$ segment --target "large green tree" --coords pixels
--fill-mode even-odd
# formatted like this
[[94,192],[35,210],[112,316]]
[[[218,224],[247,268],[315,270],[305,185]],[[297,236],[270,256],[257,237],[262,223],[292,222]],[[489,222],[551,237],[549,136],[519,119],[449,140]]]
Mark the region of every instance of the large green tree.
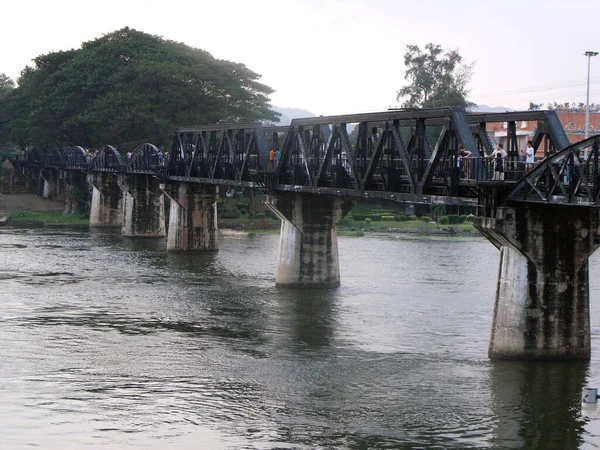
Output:
[[23,70],[13,93],[16,119],[11,123],[12,136],[19,144],[47,148],[60,144],[96,147],[106,144],[125,146],[145,141],[156,142],[170,135],[176,126],[225,122],[251,122],[263,120],[278,121],[277,114],[271,110],[268,96],[274,90],[256,81],[261,77],[243,64],[217,59],[205,51],[128,28],[124,28],[83,44],[80,49],[52,53],[36,57],[34,66]]
[[467,86],[470,80],[474,63],[464,64],[463,59],[457,50],[444,50],[439,44],[428,43],[423,50],[417,45],[407,45],[404,55],[404,63],[406,67],[405,78],[409,83],[397,91],[397,101],[403,101],[402,106],[408,108],[419,108],[453,106],[461,106],[467,108],[475,105],[467,99],[468,93]]
[[13,80],[4,74],[0,72],[0,154],[5,152],[7,142],[9,133],[9,122],[13,119],[12,110],[9,99],[11,94],[15,88],[15,84]]

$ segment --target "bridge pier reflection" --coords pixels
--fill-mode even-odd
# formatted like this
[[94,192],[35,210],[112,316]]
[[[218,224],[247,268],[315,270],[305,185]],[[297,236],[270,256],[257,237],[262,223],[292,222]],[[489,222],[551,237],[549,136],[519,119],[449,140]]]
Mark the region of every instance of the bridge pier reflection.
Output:
[[565,450],[579,450],[584,442],[585,424],[586,420],[581,414],[581,392],[586,379],[586,373],[589,369],[588,363],[531,362],[523,363],[495,361],[491,363],[492,410],[496,419],[491,442],[493,448],[540,450],[556,449]]
[[517,207],[499,207],[494,218],[477,218],[473,224],[501,251],[496,299],[489,350],[490,358],[533,360],[575,359],[590,359],[589,279],[588,258],[600,245],[600,211],[595,208],[572,206],[568,208],[558,205],[523,204]]
[[339,260],[336,225],[354,206],[355,200],[349,198],[305,193],[285,192],[285,193],[267,196],[266,206],[282,219],[278,262],[276,272],[276,285],[288,287],[335,287],[340,285]]
[[170,200],[169,226],[167,244],[167,250],[200,251],[212,251],[218,249],[217,196],[217,187],[212,185],[181,182],[161,184],[161,189]]

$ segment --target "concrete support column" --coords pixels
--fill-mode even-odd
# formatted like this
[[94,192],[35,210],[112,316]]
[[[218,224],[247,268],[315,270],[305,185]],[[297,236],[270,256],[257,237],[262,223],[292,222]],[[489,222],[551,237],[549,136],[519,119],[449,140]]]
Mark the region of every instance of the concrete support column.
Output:
[[155,176],[144,174],[130,174],[118,179],[124,194],[124,207],[123,216],[122,235],[130,237],[164,237],[166,234],[164,200],[164,195],[160,188],[159,180]]
[[291,192],[267,197],[266,206],[282,219],[278,265],[276,272],[276,285],[290,287],[337,287],[340,283],[339,256],[338,252],[336,224],[353,208],[355,201],[351,199],[340,197]]
[[70,214],[83,211],[87,208],[83,204],[86,200],[88,195],[88,184],[86,179],[86,175],[84,172],[74,171],[65,171],[64,188],[64,199],[63,214],[67,215]]
[[490,358],[532,360],[590,359],[589,287],[588,258],[600,246],[600,213],[594,208],[529,204],[513,208],[499,208],[495,218],[476,218],[475,225],[501,252],[496,297],[489,351]]
[[87,179],[88,183],[92,186],[92,197],[90,209],[90,227],[121,227],[123,222],[123,193],[119,185],[118,179],[118,175],[111,173],[89,173]]
[[167,250],[200,251],[213,251],[218,249],[217,198],[217,186],[181,182],[161,185],[161,188],[171,201],[170,205],[169,224],[167,243]]
[[41,171],[41,179],[43,183],[43,187],[41,191],[43,198],[56,199],[58,195],[58,183],[59,179],[57,171],[53,169],[45,169]]

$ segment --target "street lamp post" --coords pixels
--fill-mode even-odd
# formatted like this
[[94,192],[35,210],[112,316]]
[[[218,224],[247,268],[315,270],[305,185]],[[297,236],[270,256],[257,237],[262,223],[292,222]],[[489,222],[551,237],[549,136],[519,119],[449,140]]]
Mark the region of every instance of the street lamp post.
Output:
[[592,51],[587,51],[583,54],[588,57],[588,62],[587,85],[586,105],[585,116],[585,138],[588,139],[589,119],[589,97],[590,75],[590,65],[591,57],[596,56],[600,53]]

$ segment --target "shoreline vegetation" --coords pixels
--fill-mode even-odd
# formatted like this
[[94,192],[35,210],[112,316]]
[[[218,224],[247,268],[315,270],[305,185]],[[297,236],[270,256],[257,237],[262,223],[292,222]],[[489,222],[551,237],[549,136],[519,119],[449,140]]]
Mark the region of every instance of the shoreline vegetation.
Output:
[[[407,233],[420,235],[479,236],[479,232],[473,226],[471,222],[472,215],[438,215],[446,211],[437,209],[436,221],[426,214],[414,215],[407,215],[399,210],[397,205],[366,203],[358,202],[356,206],[337,226],[338,235],[359,237],[372,233]],[[278,233],[280,229],[280,220],[264,208],[260,195],[251,200],[247,197],[240,196],[233,198],[223,198],[218,201],[219,215],[218,228],[253,233]],[[87,212],[63,215],[61,210],[49,210],[50,204],[45,203],[39,208],[30,202],[27,206],[15,204],[8,212],[0,212],[0,216],[5,215],[9,217],[6,224],[44,226],[85,226],[89,224],[89,216]],[[254,215],[249,212],[254,203]],[[53,202],[43,199],[37,199],[41,202]],[[436,208],[432,206],[428,212],[432,212]],[[3,196],[4,200],[11,196]],[[54,202],[58,206],[59,202]]]

